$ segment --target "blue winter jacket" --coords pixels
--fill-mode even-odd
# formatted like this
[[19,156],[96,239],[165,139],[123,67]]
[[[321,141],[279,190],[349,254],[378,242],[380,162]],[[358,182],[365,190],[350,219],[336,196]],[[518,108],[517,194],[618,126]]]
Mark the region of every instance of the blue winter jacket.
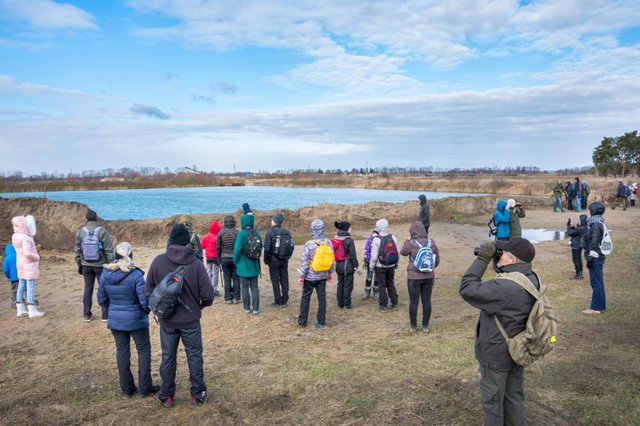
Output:
[[99,281],[98,298],[98,303],[108,309],[108,317],[107,328],[114,330],[127,331],[134,331],[149,327],[148,314],[149,310],[147,297],[145,295],[145,281],[141,270],[136,269],[126,272],[119,269],[111,270],[104,268]]
[[497,208],[494,214],[494,222],[497,227],[497,231],[496,238],[510,238],[510,228],[509,224],[510,220],[510,211],[506,208],[507,202],[503,200],[499,200],[497,204]]
[[18,281],[17,262],[16,251],[12,244],[8,244],[5,249],[5,256],[3,260],[3,271],[5,275],[9,281],[14,282]]

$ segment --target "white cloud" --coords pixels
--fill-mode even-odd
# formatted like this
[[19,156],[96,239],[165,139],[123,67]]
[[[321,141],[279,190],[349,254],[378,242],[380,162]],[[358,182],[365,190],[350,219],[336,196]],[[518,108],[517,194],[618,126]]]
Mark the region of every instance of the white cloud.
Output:
[[7,19],[25,22],[32,27],[51,30],[93,30],[97,29],[94,19],[91,15],[79,8],[70,4],[60,3],[50,0],[0,0],[0,13]]

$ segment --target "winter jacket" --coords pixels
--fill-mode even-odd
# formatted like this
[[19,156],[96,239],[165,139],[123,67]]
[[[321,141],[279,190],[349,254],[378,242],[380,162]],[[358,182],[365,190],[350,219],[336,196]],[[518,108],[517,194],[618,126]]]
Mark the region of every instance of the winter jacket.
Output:
[[205,251],[205,255],[207,259],[218,259],[217,248],[217,241],[219,236],[219,232],[221,228],[221,224],[217,221],[211,221],[209,228],[209,233],[205,234],[201,242],[203,250]]
[[494,222],[497,227],[497,231],[496,238],[510,238],[510,213],[508,209],[506,209],[507,203],[505,200],[499,200],[497,204],[496,212],[494,214]]
[[369,267],[372,271],[376,267],[393,268],[398,265],[384,265],[380,262],[379,258],[380,250],[380,246],[382,239],[388,235],[391,235],[392,238],[397,248],[398,248],[398,243],[397,238],[393,235],[389,234],[388,229],[388,223],[385,219],[381,219],[376,222],[376,228],[378,231],[379,236],[373,238],[371,250],[371,257],[369,261]]
[[19,280],[18,276],[17,265],[17,257],[16,252],[12,244],[8,244],[5,248],[5,255],[3,261],[3,271],[5,275],[10,282],[15,282]]
[[286,258],[281,258],[276,256],[276,249],[275,245],[277,236],[288,235],[291,237],[290,231],[285,228],[282,228],[281,225],[276,225],[266,232],[263,246],[264,250],[264,263],[268,265],[272,261],[276,261],[281,265],[285,263],[290,259],[291,255]]
[[586,241],[585,256],[589,261],[592,256],[590,254],[593,250],[598,254],[598,258],[603,260],[607,257],[601,252],[600,245],[604,235],[604,230],[603,221],[589,221],[587,226]]
[[419,247],[416,241],[423,246],[429,243],[429,239],[431,242],[431,249],[436,256],[435,268],[440,264],[440,257],[438,248],[434,240],[429,238],[425,229],[421,222],[413,222],[410,226],[410,231],[411,239],[405,240],[401,249],[400,250],[400,254],[404,256],[409,256],[409,260],[407,268],[407,279],[412,280],[417,280],[430,279],[435,277],[434,271],[428,272],[421,272],[416,270],[413,262],[418,252]]
[[617,187],[616,194],[616,196],[619,198],[626,198],[627,196],[627,186],[625,185],[621,182],[620,181]]
[[181,296],[182,301],[190,310],[180,303],[176,307],[174,312],[168,319],[160,319],[161,324],[171,328],[191,328],[196,326],[201,317],[201,309],[212,305],[214,297],[214,290],[203,263],[198,261],[192,249],[188,246],[170,245],[164,254],[158,255],[152,262],[146,277],[145,294],[148,297],[167,274],[174,271],[181,265],[189,265],[184,276],[184,284]]
[[235,242],[233,254],[233,261],[237,268],[237,276],[248,278],[259,276],[261,272],[260,262],[259,259],[251,259],[245,256],[244,252],[245,248],[248,243],[248,230],[253,229],[254,221],[254,216],[251,214],[246,214],[241,217],[241,224],[242,230],[239,232]]
[[561,197],[565,192],[563,185],[560,183],[558,183],[554,186],[553,191],[553,195],[557,197]]
[[18,216],[13,218],[11,222],[13,226],[14,233],[12,236],[12,244],[16,252],[16,265],[19,279],[32,280],[39,278],[39,264],[40,258],[33,237],[36,234],[30,230],[25,216]]
[[572,249],[582,249],[586,247],[587,220],[587,215],[579,215],[579,222],[577,226],[567,226],[567,235],[571,237],[570,241],[570,245]]
[[327,244],[333,252],[333,247],[330,240],[325,238],[324,225],[321,221],[313,220],[311,228],[311,233],[312,239],[306,242],[303,248],[300,261],[300,266],[298,269],[299,277],[309,281],[317,281],[326,280],[335,270],[335,262],[333,262],[329,271],[321,272],[316,272],[310,267],[319,244]]
[[364,252],[364,256],[363,258],[365,263],[367,268],[369,266],[369,262],[371,258],[371,249],[374,238],[380,234],[376,233],[375,234],[374,236],[373,234],[369,236],[365,245]]
[[520,218],[524,218],[526,215],[526,213],[523,206],[517,206],[509,209],[509,238],[520,237],[522,236],[522,230],[520,222]]
[[[105,264],[112,262],[115,258],[115,252],[109,232],[95,221],[89,221],[85,226],[80,228],[76,233],[75,252],[75,260],[78,267],[82,266],[101,267]],[[102,245],[102,249],[100,252],[100,259],[96,261],[87,261],[82,258],[82,241],[86,234],[84,230],[85,227],[93,232],[96,228],[100,227],[96,233],[99,240]]]
[[336,261],[335,267],[336,273],[347,274],[353,274],[355,270],[359,268],[359,264],[357,259],[357,255],[354,241],[350,235],[347,231],[339,230],[336,236],[336,240],[342,240],[343,247],[346,257],[346,259],[342,261]]
[[[515,365],[509,353],[507,344],[496,324],[493,315],[497,315],[508,336],[512,337],[525,329],[528,317],[535,300],[530,294],[514,281],[503,278],[495,278],[483,282],[482,277],[488,265],[480,260],[476,259],[463,276],[459,292],[462,298],[471,305],[481,310],[476,330],[475,350],[476,357],[480,365],[503,371],[507,371]],[[532,271],[531,263],[516,263],[502,268],[502,272],[519,272],[528,277],[537,289],[540,284]]]
[[149,327],[148,314],[149,310],[147,297],[145,293],[145,283],[143,272],[139,269],[135,268],[126,273],[120,269],[112,270],[105,268],[100,277],[97,298],[99,304],[108,310],[108,317],[107,328],[112,330],[131,331],[144,329]]
[[239,232],[235,227],[236,226],[235,217],[229,215],[224,218],[224,228],[219,232],[216,247],[218,259],[227,258],[233,258],[234,249],[237,236]]
[[420,208],[418,218],[419,221],[422,222],[425,227],[430,227],[430,207],[426,198],[426,196],[421,194],[418,197],[420,201]]

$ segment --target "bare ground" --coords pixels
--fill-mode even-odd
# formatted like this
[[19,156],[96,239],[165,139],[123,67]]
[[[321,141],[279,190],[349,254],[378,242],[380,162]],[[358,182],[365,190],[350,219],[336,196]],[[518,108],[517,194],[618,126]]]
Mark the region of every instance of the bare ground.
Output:
[[[353,311],[336,309],[334,285],[328,285],[327,329],[295,328],[299,304],[299,286],[292,284],[290,307],[276,311],[268,306],[274,300],[267,275],[260,279],[262,314],[256,317],[244,315],[240,306],[217,303],[203,312],[205,372],[212,399],[199,409],[190,408],[188,372],[183,352],[179,356],[177,404],[173,410],[162,409],[155,398],[123,400],[119,396],[114,344],[110,333],[100,321],[82,322],[82,279],[74,269],[73,254],[67,250],[44,249],[37,294],[46,316],[38,320],[18,319],[9,307],[9,285],[0,285],[0,354],[1,424],[156,424],[162,422],[216,424],[299,424],[305,422],[329,424],[481,424],[482,414],[479,401],[477,364],[473,356],[473,336],[478,311],[461,300],[457,292],[461,275],[473,258],[473,247],[487,238],[484,225],[486,213],[471,213],[486,210],[457,200],[456,206],[469,205],[469,212],[453,218],[446,212],[430,228],[443,256],[433,295],[432,334],[408,335],[405,258],[395,277],[400,295],[400,311],[378,314],[375,302],[359,300],[365,278],[357,276]],[[526,371],[527,415],[529,424],[637,424],[640,420],[640,340],[637,281],[639,252],[637,225],[640,210],[606,212],[616,246],[605,267],[608,303],[607,313],[599,317],[585,317],[579,312],[590,303],[589,281],[571,282],[572,263],[566,241],[551,241],[538,244],[535,268],[551,289],[551,298],[561,318],[558,348],[543,366],[541,376],[535,368]],[[329,206],[289,214],[292,223],[320,216],[330,223],[335,219],[350,218],[358,235],[365,236],[378,216],[390,217],[392,232],[404,238],[416,204],[401,205],[374,205],[375,211]],[[147,244],[136,243],[135,260],[144,270],[161,250],[169,220],[154,222],[156,236],[148,224],[109,223],[117,239],[139,239]],[[578,215],[529,209],[523,227],[564,230],[566,219]],[[151,324],[154,381],[159,381],[160,344],[157,324]],[[66,212],[59,215],[66,229],[74,230],[80,220]],[[297,250],[289,267],[294,277],[299,255]],[[297,237],[307,233],[299,224]],[[360,254],[365,241],[356,240]],[[85,211],[81,205],[76,212],[81,218]],[[46,238],[44,225],[37,238]],[[149,232],[149,237],[138,237],[140,231]],[[490,207],[496,199],[484,201]],[[202,217],[203,226],[211,217]]]

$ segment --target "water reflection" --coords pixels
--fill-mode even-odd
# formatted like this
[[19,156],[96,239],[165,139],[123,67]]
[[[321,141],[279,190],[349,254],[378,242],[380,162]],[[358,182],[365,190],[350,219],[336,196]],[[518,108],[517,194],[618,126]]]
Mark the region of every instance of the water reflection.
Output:
[[542,228],[537,228],[533,229],[523,229],[522,233],[522,237],[527,239],[533,243],[538,243],[546,241],[553,241],[564,240],[566,237],[566,233],[562,231],[554,230],[549,230]]

